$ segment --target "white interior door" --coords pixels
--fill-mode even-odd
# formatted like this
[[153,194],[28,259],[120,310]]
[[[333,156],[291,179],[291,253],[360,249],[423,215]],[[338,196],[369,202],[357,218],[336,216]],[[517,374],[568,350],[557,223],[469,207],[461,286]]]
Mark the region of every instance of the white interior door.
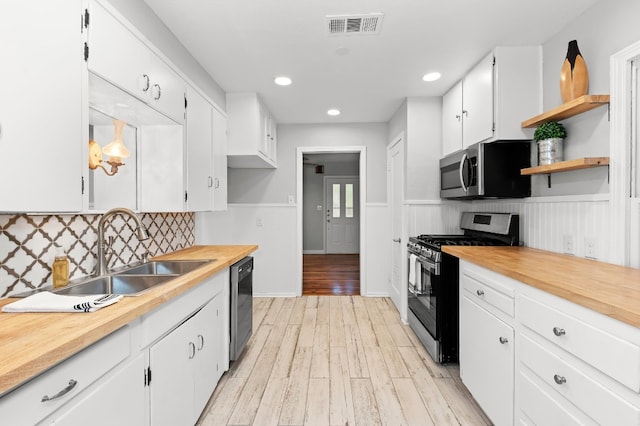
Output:
[[402,207],[404,199],[404,145],[403,138],[401,137],[392,142],[388,150],[387,156],[388,166],[388,183],[389,187],[388,196],[390,201],[392,238],[391,247],[391,261],[392,259],[391,272],[390,295],[393,301],[400,313],[402,319],[406,321],[407,311],[407,294],[405,276],[403,269],[405,253],[404,246],[402,239]]
[[359,253],[359,231],[360,227],[359,212],[359,181],[358,177],[325,177],[326,232],[326,254],[338,254]]

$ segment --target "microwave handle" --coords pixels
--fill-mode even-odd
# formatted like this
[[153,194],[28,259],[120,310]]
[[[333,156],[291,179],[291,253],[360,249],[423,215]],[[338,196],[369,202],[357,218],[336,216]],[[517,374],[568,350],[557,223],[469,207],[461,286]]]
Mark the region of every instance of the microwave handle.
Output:
[[463,175],[463,170],[465,166],[466,161],[468,160],[468,156],[467,153],[464,153],[461,160],[460,159],[459,172],[459,177],[461,186],[464,192],[468,192],[468,187],[465,185]]

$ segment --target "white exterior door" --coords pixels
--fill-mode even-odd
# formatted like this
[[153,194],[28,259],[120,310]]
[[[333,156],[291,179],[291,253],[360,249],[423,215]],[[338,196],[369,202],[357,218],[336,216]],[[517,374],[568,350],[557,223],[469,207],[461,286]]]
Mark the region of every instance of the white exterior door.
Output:
[[406,281],[403,267],[405,254],[404,245],[402,239],[402,207],[404,199],[404,142],[402,137],[393,141],[388,150],[387,156],[388,166],[388,183],[389,187],[388,196],[390,201],[392,238],[391,245],[391,261],[392,259],[391,271],[390,296],[400,313],[402,319],[406,321],[407,311],[407,306]]
[[325,177],[325,183],[326,227],[326,254],[349,253],[359,253],[359,230],[360,226],[359,213],[359,181],[358,177]]

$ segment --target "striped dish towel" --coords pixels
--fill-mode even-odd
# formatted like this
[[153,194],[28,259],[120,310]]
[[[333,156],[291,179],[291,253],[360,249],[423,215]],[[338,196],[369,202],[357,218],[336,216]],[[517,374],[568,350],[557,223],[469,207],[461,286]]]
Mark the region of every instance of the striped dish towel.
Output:
[[117,302],[122,299],[123,295],[108,295],[104,294],[98,295],[78,296],[60,295],[45,291],[31,295],[18,301],[3,306],[2,311],[5,312],[93,312]]

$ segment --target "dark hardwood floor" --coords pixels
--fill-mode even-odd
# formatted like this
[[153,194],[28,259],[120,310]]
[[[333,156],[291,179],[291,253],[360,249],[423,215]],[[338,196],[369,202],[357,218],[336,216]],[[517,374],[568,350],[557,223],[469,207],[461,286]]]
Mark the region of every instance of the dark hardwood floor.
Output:
[[303,256],[303,295],[360,295],[360,263],[359,254],[309,254]]

